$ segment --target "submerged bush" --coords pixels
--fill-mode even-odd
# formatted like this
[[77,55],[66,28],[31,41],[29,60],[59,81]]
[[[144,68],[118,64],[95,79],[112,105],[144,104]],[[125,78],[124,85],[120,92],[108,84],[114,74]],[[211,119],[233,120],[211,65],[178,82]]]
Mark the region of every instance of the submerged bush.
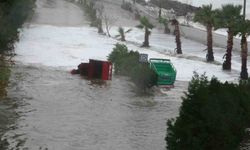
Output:
[[115,74],[129,76],[139,89],[146,91],[146,89],[156,85],[157,81],[157,76],[155,72],[151,69],[150,68],[148,63],[139,63],[139,53],[136,51],[129,51],[126,45],[120,44],[116,44],[111,53],[109,54],[108,59],[110,61],[114,64],[114,68]]
[[7,95],[6,87],[8,86],[9,79],[10,75],[10,71],[11,72],[8,66],[4,60],[2,59],[4,58],[0,58],[0,99],[1,99]]
[[151,88],[153,86],[157,84],[157,75],[153,70],[149,68],[149,64],[140,64],[134,67],[133,68],[132,72],[130,76],[132,81],[141,89],[144,91],[146,91],[147,88]]
[[246,82],[241,82],[240,84],[226,83],[228,82],[222,83],[215,78],[213,78],[209,81],[205,75],[199,76],[196,73],[189,85],[188,91],[183,98],[182,105],[180,109],[180,113],[176,120],[169,120],[167,124],[168,126],[166,140],[168,150],[234,150],[239,148],[239,145],[245,133],[245,129],[250,126],[250,80]]

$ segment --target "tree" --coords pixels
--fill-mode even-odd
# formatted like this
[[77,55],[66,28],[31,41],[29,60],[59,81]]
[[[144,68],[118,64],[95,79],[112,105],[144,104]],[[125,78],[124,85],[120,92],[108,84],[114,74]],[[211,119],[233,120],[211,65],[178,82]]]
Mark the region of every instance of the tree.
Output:
[[158,16],[159,22],[161,20],[162,16],[162,0],[159,0],[159,7]]
[[28,18],[29,20],[34,12],[35,2],[35,0],[1,0],[0,3],[0,52],[2,55],[5,51],[14,49],[14,44],[17,39],[18,41],[19,35],[19,31],[18,29],[22,27],[23,24]]
[[241,18],[241,12],[242,6],[238,5],[235,6],[231,4],[226,5],[222,6],[222,9],[218,10],[216,10],[215,24],[215,28],[227,28],[228,37],[227,42],[227,50],[225,56],[226,58],[223,64],[223,70],[231,70],[231,61],[233,45],[233,37],[238,34],[236,27],[239,21],[239,18]]
[[208,62],[214,61],[213,50],[213,43],[212,30],[215,23],[215,13],[212,9],[212,5],[211,4],[209,5],[203,5],[201,9],[195,13],[194,21],[197,22],[199,22],[205,26],[206,26],[207,32],[207,53],[206,58]]
[[189,84],[188,90],[183,99],[179,112],[179,116],[174,120],[168,120],[167,137],[166,135],[167,149],[170,150],[238,150],[241,141],[246,134],[246,130],[249,126],[250,120],[249,116],[250,114],[250,92],[249,94],[250,86],[250,80],[242,82],[238,84],[226,82],[222,83],[215,78],[209,79],[204,75],[198,76],[200,75],[195,74],[192,80]]
[[136,26],[143,29],[144,27],[145,31],[144,42],[143,41],[142,47],[149,47],[149,36],[151,33],[150,29],[151,30],[152,30],[154,26],[152,26],[154,25],[150,23],[147,17],[143,16],[145,17],[141,17],[140,20],[140,25]]
[[177,45],[176,50],[177,54],[182,54],[181,44],[180,33],[179,24],[178,20],[174,19],[172,21],[171,19],[171,24],[175,26],[174,33],[174,34],[176,38],[175,37],[176,45]]
[[125,36],[124,29],[121,27],[119,27],[118,31],[121,37],[121,41],[126,41]]
[[96,22],[98,30],[98,33],[102,34],[103,32],[103,20],[104,8],[103,3],[101,0],[100,2],[95,4],[95,5],[97,12],[97,16],[96,14],[97,17]]
[[164,25],[164,33],[170,33],[170,30],[168,26],[169,22],[169,20],[164,18],[161,18],[160,21],[160,23]]
[[126,31],[125,32],[123,27],[119,27],[118,29],[119,35],[114,36],[117,38],[120,37],[121,42],[122,41],[126,41],[125,34],[130,32],[131,31],[133,30],[131,28]]
[[248,79],[247,63],[248,49],[247,37],[250,33],[250,20],[245,20],[243,16],[242,18],[238,23],[237,29],[239,32],[241,36],[241,62],[242,60],[241,69],[240,78],[245,80]]
[[107,33],[109,37],[111,37],[110,32],[111,27],[112,29],[112,25],[116,20],[117,19],[112,16],[114,15],[109,15],[105,12],[104,11],[103,20],[104,18],[105,28]]

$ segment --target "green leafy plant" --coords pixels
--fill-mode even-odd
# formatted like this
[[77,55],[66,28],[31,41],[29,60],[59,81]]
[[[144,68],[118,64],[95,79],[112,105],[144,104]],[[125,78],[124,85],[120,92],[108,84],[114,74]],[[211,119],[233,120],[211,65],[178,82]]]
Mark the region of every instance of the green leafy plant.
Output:
[[108,60],[112,62],[114,65],[115,74],[122,75],[124,75],[130,77],[131,79],[140,90],[145,92],[147,90],[146,89],[150,88],[155,85],[156,85],[157,81],[157,77],[156,73],[152,70],[150,68],[148,63],[139,63],[139,53],[136,51],[129,51],[126,45],[120,44],[116,44],[112,52],[108,55]]
[[28,19],[30,18],[34,11],[33,9],[35,6],[35,0],[2,0],[0,4],[0,31],[0,53],[4,53],[6,51],[15,49],[13,43],[19,39],[19,31],[18,29],[22,27],[23,23]]
[[206,76],[195,74],[192,80],[189,84],[188,91],[183,98],[183,100],[179,116],[174,120],[168,120],[167,127],[168,125],[166,140],[168,150],[233,150],[238,149],[243,137],[245,134],[245,130],[250,124],[250,92],[249,94],[250,86],[250,80],[239,83],[241,84],[227,83],[229,82],[222,83],[215,78],[208,80]]
[[137,27],[145,30],[144,39],[144,43],[143,41],[142,47],[149,47],[149,37],[151,33],[151,31],[154,27],[152,23],[151,24],[147,17],[143,16],[145,17],[141,17],[140,19],[140,23]]
[[207,53],[206,58],[208,62],[214,61],[213,48],[213,38],[212,31],[215,24],[215,16],[216,14],[214,10],[212,10],[212,6],[211,4],[209,5],[203,5],[201,9],[198,10],[195,14],[194,21],[203,24],[205,27],[206,25],[207,33]]

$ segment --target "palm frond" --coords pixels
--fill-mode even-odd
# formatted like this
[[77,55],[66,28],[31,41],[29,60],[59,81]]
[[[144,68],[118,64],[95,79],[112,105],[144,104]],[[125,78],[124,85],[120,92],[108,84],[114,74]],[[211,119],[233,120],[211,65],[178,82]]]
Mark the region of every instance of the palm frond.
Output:
[[135,27],[142,29],[145,27],[141,24],[140,24]]
[[204,25],[210,24],[214,24],[215,15],[215,11],[213,9],[212,11],[212,6],[211,4],[209,5],[203,5],[201,9],[195,13],[194,21],[197,22],[199,22]]
[[126,31],[124,32],[127,33],[128,33],[132,31],[132,28],[131,28]]
[[120,35],[115,35],[115,39],[116,38],[120,37]]

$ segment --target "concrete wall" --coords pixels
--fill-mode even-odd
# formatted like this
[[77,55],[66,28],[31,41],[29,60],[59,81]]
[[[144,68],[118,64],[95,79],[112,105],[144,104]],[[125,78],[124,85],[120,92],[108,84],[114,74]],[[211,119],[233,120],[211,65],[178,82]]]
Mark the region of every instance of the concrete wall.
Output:
[[[181,34],[185,37],[189,39],[190,39],[206,44],[207,40],[207,35],[206,31],[199,29],[186,26],[180,26]],[[213,33],[213,42],[214,46],[225,48],[226,48],[227,44],[227,36],[215,33]],[[233,50],[238,51],[240,52],[241,50],[240,39],[238,39],[234,38],[234,41]],[[248,47],[250,47],[250,42],[248,42]],[[250,52],[249,53],[250,55]]]

